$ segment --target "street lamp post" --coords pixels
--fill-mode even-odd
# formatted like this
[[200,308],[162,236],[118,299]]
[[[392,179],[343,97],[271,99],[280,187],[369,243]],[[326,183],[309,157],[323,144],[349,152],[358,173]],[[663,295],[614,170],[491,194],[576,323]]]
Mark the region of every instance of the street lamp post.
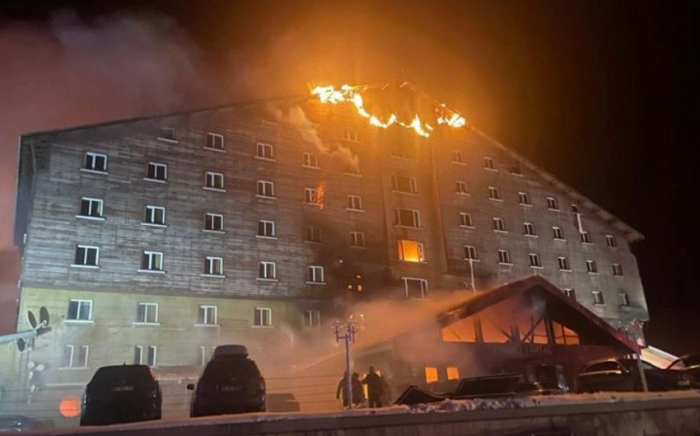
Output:
[[357,322],[352,314],[348,318],[347,322],[344,324],[339,321],[336,321],[335,326],[336,341],[344,340],[345,346],[345,359],[346,357],[345,384],[346,403],[348,408],[352,408],[352,386],[350,372],[350,351],[349,346],[350,342],[355,342],[355,334],[357,330]]

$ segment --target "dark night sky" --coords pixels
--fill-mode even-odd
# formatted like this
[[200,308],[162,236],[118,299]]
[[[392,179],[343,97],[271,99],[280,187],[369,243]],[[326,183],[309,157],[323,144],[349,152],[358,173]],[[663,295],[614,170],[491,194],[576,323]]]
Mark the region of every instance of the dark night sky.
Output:
[[698,113],[698,70],[694,61],[699,52],[691,3],[591,1],[453,1],[449,2],[389,1],[326,2],[212,1],[131,1],[7,1],[0,5],[0,149],[5,152],[0,164],[0,248],[10,246],[16,137],[23,132],[230,102],[244,98],[302,93],[312,81],[332,84],[382,82],[405,78],[462,112],[480,128],[516,150],[642,232],[647,239],[635,245],[652,319],[645,328],[649,342],[677,353],[698,351],[700,279],[694,269],[700,246],[700,210],[693,202],[699,174],[692,165],[698,134],[692,114]]

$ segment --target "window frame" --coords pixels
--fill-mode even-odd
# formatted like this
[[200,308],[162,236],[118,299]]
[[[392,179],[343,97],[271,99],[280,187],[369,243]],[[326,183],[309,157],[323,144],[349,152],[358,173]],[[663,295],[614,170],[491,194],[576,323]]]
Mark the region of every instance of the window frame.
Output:
[[322,321],[321,315],[321,311],[317,309],[304,309],[304,321],[303,326],[308,329],[313,328],[317,328],[321,327]]
[[307,271],[306,284],[324,285],[326,284],[325,277],[325,271],[323,265],[307,265]]
[[[159,273],[165,273],[164,266],[164,256],[163,252],[159,251],[149,250],[142,250],[142,256],[141,267],[138,272]],[[152,268],[155,259],[158,268]]]
[[197,316],[195,324],[196,327],[215,327],[219,326],[218,321],[218,306],[214,305],[206,304],[202,304],[198,306]]
[[[391,174],[391,181],[392,191],[400,193],[410,194],[417,195],[418,193],[417,185],[417,181],[416,177],[400,175],[401,174]],[[406,187],[409,189],[402,189],[402,187]]]
[[268,307],[255,307],[254,310],[253,323],[252,327],[257,328],[273,328],[272,308]]
[[[143,179],[150,182],[164,183],[168,183],[168,165],[163,163],[150,161],[152,162],[147,163],[146,174]],[[163,172],[162,177],[159,177],[159,171],[161,168]],[[151,172],[151,168],[153,168],[153,177],[150,177]]]
[[498,171],[497,167],[493,158],[489,157],[484,157],[484,168],[491,171]]
[[[96,198],[88,197],[81,197],[79,213],[75,216],[84,219],[96,220],[103,221],[105,220],[104,213],[104,200]],[[93,204],[98,204],[98,215],[92,215],[91,213],[93,210]],[[87,215],[83,214],[84,204],[87,204]]]
[[[423,243],[417,241],[406,239],[400,239],[397,241],[398,255],[398,260],[409,263],[426,263],[425,251]],[[411,260],[406,260],[406,246],[403,244],[408,244],[410,247],[414,246],[418,256],[419,260],[415,261]]]
[[[426,299],[429,292],[429,283],[427,279],[416,277],[401,277],[404,287],[406,298]],[[416,282],[420,283],[420,287],[421,295],[419,298],[413,297],[409,294],[409,289],[408,282]]]
[[462,151],[458,150],[452,150],[452,157],[451,162],[456,164],[465,165],[465,164]]
[[606,234],[606,244],[608,248],[617,248],[618,246],[617,240],[615,236],[613,235],[608,234],[607,236]]
[[528,253],[529,262],[529,266],[532,268],[542,269],[543,268],[540,256],[538,253],[534,253],[530,252],[532,253]]
[[558,262],[559,270],[562,271],[571,271],[571,268],[570,263],[567,257],[563,256],[559,256],[558,258]]
[[317,154],[306,151],[302,153],[302,166],[306,168],[319,169],[320,167],[318,156]]
[[[224,216],[225,215],[211,212],[205,212],[204,217],[204,224],[203,231],[208,232],[225,233]],[[220,226],[219,225],[217,229],[215,223],[219,222]],[[209,223],[211,223],[211,228],[208,227]]]
[[304,187],[304,204],[307,205],[317,207],[321,207],[322,203],[319,195],[318,188],[312,188]]
[[275,161],[274,152],[274,145],[272,144],[258,141],[256,144],[256,159],[271,161]]
[[268,261],[259,261],[258,266],[258,274],[256,279],[260,281],[278,281],[276,273],[276,262]]
[[[104,153],[93,152],[91,151],[86,151],[84,157],[83,166],[80,171],[82,171],[100,174],[108,174],[108,155]],[[102,169],[97,169],[98,165],[99,159],[103,159]]]
[[590,274],[597,274],[598,272],[597,263],[595,260],[587,259],[586,261],[585,259],[586,267],[586,272]]
[[[225,138],[223,134],[219,134],[211,132],[206,132],[205,137],[204,149],[213,151],[222,152],[226,153],[225,144]],[[217,142],[217,139],[220,139],[221,146],[219,147],[216,146]],[[209,138],[213,138],[211,142],[212,146],[210,146]]]
[[[394,208],[395,222],[395,226],[408,228],[421,229],[422,225],[420,213],[420,210],[414,209]],[[405,224],[401,218],[401,212],[403,211],[410,212],[411,216],[411,220],[414,225]]]
[[[77,323],[90,323],[94,322],[93,317],[93,300],[79,299],[69,299],[69,306],[64,321],[68,322]],[[77,303],[76,314],[76,318],[70,318],[71,310],[71,306],[73,303]],[[81,318],[81,316],[83,305],[87,306],[88,313],[87,314],[87,318]]]
[[488,196],[489,200],[496,201],[503,201],[503,200],[500,195],[500,191],[498,187],[492,186],[488,186],[488,190],[489,194]]
[[[146,205],[145,208],[145,215],[144,220],[142,223],[143,225],[163,227],[167,227],[166,220],[166,208],[162,206]],[[158,223],[155,219],[158,211],[162,211],[162,221]]]
[[593,300],[593,305],[596,306],[601,306],[605,305],[605,302],[604,297],[602,291],[598,290],[594,290],[590,292],[592,292]]
[[624,274],[622,266],[620,263],[612,263],[613,276],[620,277],[624,276]]
[[256,197],[261,198],[273,199],[276,198],[275,193],[275,187],[274,182],[267,180],[257,180],[256,185],[257,186],[256,191]]
[[618,292],[618,305],[622,307],[630,307],[630,303],[629,294],[625,292]]
[[465,212],[459,212],[460,220],[460,227],[469,228],[475,228],[473,221],[473,217],[472,217],[471,213]]
[[575,288],[565,288],[561,291],[569,298],[571,298],[575,301],[576,301],[576,297]]
[[157,367],[157,351],[158,347],[154,345],[149,345],[147,349],[147,353],[146,360],[147,360],[146,365],[152,368]]
[[[90,345],[78,345],[79,350],[77,354],[77,360],[76,357],[76,345],[72,344],[65,344],[64,349],[64,353],[62,357],[62,363],[59,369],[63,370],[72,369],[89,369],[89,355]],[[68,361],[66,363],[66,351],[70,350]],[[83,355],[82,362],[79,362],[81,354]]]
[[469,196],[471,195],[469,191],[467,182],[466,182],[462,180],[457,180],[456,183],[456,194]]
[[497,254],[498,252],[498,263],[501,265],[512,265],[512,262],[509,251],[506,249],[498,249]]
[[[275,221],[269,220],[258,220],[258,232],[255,236],[259,238],[273,239],[277,239]],[[268,234],[268,229],[271,229],[270,234]]]
[[553,240],[560,241],[567,241],[564,237],[563,232],[561,228],[557,226],[553,226],[552,228],[553,236]]
[[580,240],[582,244],[592,244],[592,241],[589,232],[585,231],[581,231],[583,232],[579,232],[580,236]]
[[502,218],[498,217],[493,217],[492,219],[493,227],[493,231],[496,232],[504,233],[508,233],[508,230],[506,229],[505,222]]
[[205,277],[225,277],[224,270],[224,258],[220,256],[212,256],[204,255],[204,270],[201,275]]
[[464,260],[467,261],[479,261],[478,252],[476,247],[472,245],[464,245],[464,256],[465,254]]
[[539,235],[537,235],[535,227],[533,223],[529,222],[523,222],[523,227],[524,235],[530,237],[536,237]]
[[362,197],[358,195],[348,194],[347,197],[347,206],[346,210],[360,212],[364,212],[362,201]]
[[525,192],[520,192],[519,191],[518,196],[519,205],[523,206],[532,207],[531,199],[530,198],[529,193]]
[[[85,268],[100,269],[100,247],[82,244],[76,244],[76,249],[74,259],[74,263],[70,266],[78,268]],[[94,263],[88,263],[89,258],[89,254],[91,250],[95,250],[95,259]],[[82,263],[77,263],[79,251],[82,249],[84,252],[82,258]]]
[[559,203],[556,197],[548,196],[547,198],[546,196],[547,209],[551,211],[560,211]]
[[[366,243],[365,232],[361,231],[350,231],[350,247],[355,248],[366,248]],[[359,243],[357,242],[361,242],[361,244]]]
[[[141,325],[160,325],[159,318],[159,304],[150,302],[137,302],[137,318],[134,324]],[[148,315],[150,311],[148,309],[155,306],[155,312],[154,321],[148,321],[149,317]],[[143,315],[142,319],[139,319],[140,309],[143,305],[144,309],[143,310]]]
[[[202,189],[221,192],[225,192],[225,175],[222,173],[211,171],[205,171],[205,183]],[[220,180],[220,184],[216,182]]]
[[162,141],[174,143],[178,143],[177,134],[177,129],[174,127],[160,127],[159,132],[157,139]]
[[305,242],[322,243],[323,241],[323,230],[321,227],[313,225],[307,225],[305,228]]

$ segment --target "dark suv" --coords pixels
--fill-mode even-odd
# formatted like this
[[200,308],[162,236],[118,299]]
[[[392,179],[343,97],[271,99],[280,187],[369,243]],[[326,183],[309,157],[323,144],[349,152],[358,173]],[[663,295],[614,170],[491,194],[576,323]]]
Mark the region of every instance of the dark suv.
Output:
[[236,345],[218,346],[212,358],[205,368],[196,387],[192,384],[187,386],[187,390],[194,390],[191,406],[190,416],[192,417],[251,412],[266,411],[266,388],[265,381],[254,361],[248,358],[248,353],[244,346]]
[[87,386],[83,399],[80,426],[99,425],[156,420],[161,418],[162,392],[148,365],[118,365],[99,368]]
[[[627,358],[608,358],[590,362],[583,367],[577,378],[577,392],[616,391],[642,391],[642,383],[636,359]],[[648,387],[650,391],[661,391],[674,389],[676,378],[671,372],[654,366],[645,361],[642,364]]]

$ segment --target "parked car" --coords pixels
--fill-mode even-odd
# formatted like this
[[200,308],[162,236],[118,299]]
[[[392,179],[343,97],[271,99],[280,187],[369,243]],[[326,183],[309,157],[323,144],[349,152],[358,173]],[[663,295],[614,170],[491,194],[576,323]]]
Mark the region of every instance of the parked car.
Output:
[[161,418],[162,394],[159,384],[155,379],[149,367],[145,365],[124,365],[108,366],[99,368],[87,386],[83,397],[80,426],[99,425],[156,420]]
[[212,358],[206,366],[196,386],[192,384],[187,385],[187,389],[195,391],[192,398],[190,416],[195,417],[238,413],[266,411],[266,386],[265,381],[255,362],[248,357],[247,349],[240,345],[217,346]]
[[20,432],[31,431],[40,429],[53,428],[53,421],[45,421],[20,415],[5,415],[0,417],[0,432]]
[[[587,363],[580,372],[576,381],[577,392],[617,391],[643,391],[637,360],[630,358],[606,358]],[[647,362],[641,362],[646,378],[649,391],[660,391],[676,389],[676,376],[669,371],[654,366]]]
[[674,372],[676,375],[676,386],[678,389],[693,388],[697,389],[700,388],[700,353],[696,353],[683,356],[677,359],[670,364],[667,369]]

